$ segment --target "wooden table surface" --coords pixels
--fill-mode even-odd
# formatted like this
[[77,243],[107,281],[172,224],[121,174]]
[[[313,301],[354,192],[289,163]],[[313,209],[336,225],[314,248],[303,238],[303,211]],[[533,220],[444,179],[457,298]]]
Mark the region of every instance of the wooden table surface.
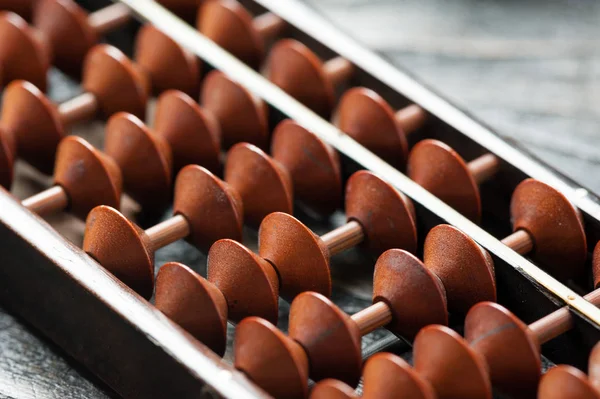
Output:
[[[555,0],[538,1],[460,0],[309,0],[311,4],[343,29],[371,48],[382,53],[398,65],[406,68],[443,94],[507,137],[514,140],[550,164],[594,191],[600,193],[600,26],[600,2],[589,0],[570,2]],[[0,398],[103,398],[111,395],[101,384],[33,329],[0,308]]]

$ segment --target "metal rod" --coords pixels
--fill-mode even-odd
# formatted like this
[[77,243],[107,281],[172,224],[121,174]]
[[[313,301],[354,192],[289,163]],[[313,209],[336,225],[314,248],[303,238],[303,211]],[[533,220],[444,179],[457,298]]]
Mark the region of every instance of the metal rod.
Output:
[[118,2],[91,13],[88,17],[88,23],[95,31],[98,36],[102,36],[111,31],[127,23],[132,17],[130,9],[127,5]]
[[349,61],[342,57],[336,57],[324,63],[323,67],[325,75],[328,77],[333,87],[336,87],[347,81],[351,77],[354,72],[354,66]]
[[356,323],[361,333],[361,337],[377,329],[386,325],[391,322],[392,318],[391,308],[384,302],[380,301],[356,313],[351,316],[352,320]]
[[59,105],[58,110],[61,121],[63,126],[67,127],[79,122],[85,121],[93,118],[98,111],[98,103],[96,98],[93,94],[85,92]]
[[502,240],[501,242],[521,255],[525,255],[533,250],[533,241],[531,235],[527,231],[523,230],[518,230],[513,233]]
[[49,188],[22,201],[22,205],[31,211],[41,216],[57,212],[66,209],[69,203],[69,199],[67,194],[63,187],[56,185],[50,188]]
[[285,21],[273,13],[268,12],[256,17],[255,17],[253,21],[253,25],[255,29],[260,35],[264,41],[267,41],[277,37],[286,25]]
[[145,232],[149,239],[152,250],[153,252],[169,244],[186,237],[190,234],[190,229],[189,222],[181,215],[176,215],[146,230]]
[[500,159],[493,154],[489,153],[481,156],[471,161],[467,165],[474,179],[479,185],[491,177],[496,174],[499,169],[500,165]]
[[321,236],[321,239],[328,248],[331,256],[350,248],[358,244],[364,240],[364,232],[362,227],[357,221],[350,221],[345,224]]

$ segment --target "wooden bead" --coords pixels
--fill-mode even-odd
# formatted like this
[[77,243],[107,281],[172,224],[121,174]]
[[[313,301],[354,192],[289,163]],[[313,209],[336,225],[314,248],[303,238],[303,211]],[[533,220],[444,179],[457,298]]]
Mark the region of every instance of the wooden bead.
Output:
[[56,148],[61,139],[66,135],[55,105],[47,99],[41,91],[31,83],[23,81],[14,81],[5,90],[1,117],[4,136],[9,144],[13,156],[22,158],[46,174],[51,174],[54,165]]
[[491,302],[483,302],[476,305],[469,311],[465,320],[465,338],[474,350],[481,354],[487,362],[492,383],[499,389],[509,394],[518,394],[524,396],[535,394],[539,380],[541,367],[539,342],[531,333],[526,325],[510,312],[501,306]]
[[593,253],[592,266],[594,281],[594,288],[599,288],[600,286],[600,242],[598,242],[595,247]]
[[[340,58],[334,59],[335,64],[329,64],[333,68],[327,68],[327,63],[322,63],[318,56],[300,42],[290,39],[284,39],[277,42],[271,49],[267,63],[267,77],[276,85],[321,116],[328,117],[334,105],[335,99],[335,86],[348,78],[352,72],[352,65],[347,61]],[[333,73],[327,73],[328,69]]]
[[281,296],[287,299],[292,299],[303,291],[313,291],[322,293],[328,297],[331,292],[331,278],[329,268],[329,251],[319,237],[302,223],[289,214],[279,213],[273,213],[264,218],[259,230],[259,252],[260,256],[270,261],[276,268],[280,277],[281,287],[280,286]]
[[431,325],[422,329],[416,337],[413,348],[414,364],[416,371],[432,385],[439,399],[460,399],[492,399],[492,389],[485,361],[480,355],[470,348],[466,341],[455,332],[447,327],[436,325]]
[[591,352],[589,357],[588,368],[588,373],[590,381],[595,388],[600,392],[600,343],[597,343],[593,348]]
[[296,297],[292,303],[290,310],[289,329],[289,336],[299,342],[306,351],[310,365],[310,375],[313,380],[318,381],[328,377],[332,377],[354,386],[358,383],[362,365],[361,342],[361,334],[356,324],[351,318],[328,299],[322,295],[314,292],[304,292]]
[[156,281],[155,307],[220,356],[225,353],[227,341],[227,302],[219,289],[186,266],[175,262],[171,262],[162,266],[157,274]]
[[407,197],[381,178],[368,171],[360,171],[353,174],[347,181],[345,201],[346,205],[345,209],[348,220],[355,220],[359,222],[365,233],[365,241],[361,244],[376,256],[391,248],[400,248],[412,253],[416,253],[417,245],[416,217],[413,204]]
[[268,148],[269,140],[268,107],[264,101],[248,91],[242,86],[219,71],[213,70],[206,76],[202,85],[200,100],[201,105],[212,112],[218,121],[221,129],[222,144],[226,150],[238,142],[246,142],[255,145],[264,150]]
[[574,367],[567,365],[560,365],[549,370],[541,379],[537,395],[538,398],[549,399],[596,399],[600,398],[600,394],[592,385],[585,374]]
[[82,86],[86,92],[93,94],[98,103],[100,113],[106,118],[120,111],[128,112],[144,120],[150,88],[150,83],[144,73],[129,59],[119,50],[112,46],[102,44],[95,46],[88,52],[84,62]]
[[154,121],[154,128],[157,134],[165,138],[169,144],[173,155],[173,170],[175,174],[186,165],[195,164],[201,165],[216,174],[220,166],[220,131],[218,122],[211,113],[203,109],[191,98],[182,92],[174,90],[169,90],[161,95],[157,100]]
[[483,301],[496,301],[496,287],[493,261],[487,252],[468,236],[451,225],[439,225],[430,230],[425,240],[423,260],[426,268],[433,272],[441,281],[446,290],[449,311],[465,315],[474,304]]
[[145,298],[150,298],[153,292],[154,280],[154,253],[149,247],[149,240],[145,232],[115,209],[107,206],[100,206],[93,209],[89,214],[87,218],[83,245],[83,249],[106,269],[132,289]]
[[224,178],[239,194],[244,205],[244,215],[248,224],[257,227],[268,214],[275,212],[293,213],[293,191],[290,175],[284,167],[257,147],[247,143],[239,143],[229,150],[225,167]]
[[21,16],[23,19],[28,20],[30,19],[35,3],[40,0],[0,0],[0,10],[9,11],[13,12]]
[[3,81],[6,84],[14,80],[22,79],[30,82],[44,92],[47,87],[47,72],[51,63],[52,54],[51,47],[42,33],[34,28],[29,26],[25,20],[15,13],[9,12],[0,12],[0,36],[2,39],[0,42],[0,61],[3,67]]
[[420,399],[436,399],[436,394],[431,385],[413,369],[400,357],[390,353],[379,353],[374,355],[366,361],[363,370],[363,393],[362,398],[367,399],[393,399],[401,397]]
[[276,271],[270,263],[260,257],[238,242],[228,239],[223,239],[214,243],[209,250],[207,266],[207,279],[216,285],[226,298],[229,311],[229,317],[232,321],[237,322],[250,315],[257,316],[273,323],[277,323],[278,315],[279,280]]
[[359,396],[355,394],[355,390],[346,384],[338,380],[332,379],[325,379],[316,384],[311,390],[310,399],[350,399],[359,398]]
[[11,149],[5,137],[4,129],[0,126],[0,186],[5,188],[9,191],[12,184],[13,176],[14,157]]
[[532,256],[553,275],[561,279],[576,277],[582,274],[587,254],[586,237],[579,212],[562,193],[546,184],[534,179],[526,179],[517,186],[513,194],[511,202],[511,217],[514,231],[525,230],[533,239],[533,247]]
[[144,25],[138,32],[135,43],[134,56],[136,62],[149,76],[154,94],[159,94],[169,89],[179,90],[191,96],[197,95],[200,81],[201,62],[197,57],[179,45],[163,32],[150,25]]
[[175,182],[174,213],[184,215],[191,227],[191,233],[188,240],[202,251],[207,252],[212,244],[221,238],[229,238],[239,242],[242,242],[243,205],[238,193],[227,184],[205,169],[197,165],[188,165],[180,171]]
[[287,119],[278,124],[273,133],[271,145],[271,153],[274,159],[285,167],[291,178],[293,185],[295,198],[319,214],[328,215],[334,212],[342,202],[342,188],[341,165],[338,153],[334,149],[293,120]]
[[[270,323],[257,317],[248,317],[238,324],[236,331],[234,351],[235,367],[245,373],[259,386],[274,397],[297,398],[305,398],[308,393],[308,358],[302,346],[292,339],[288,337]],[[256,356],[259,351],[265,355]]]
[[105,132],[105,152],[116,161],[123,173],[124,186],[127,193],[144,208],[160,209],[165,207],[169,202],[171,197],[172,171],[172,156],[170,148],[165,138],[150,131],[142,121],[132,114],[124,113],[117,113],[108,120]]
[[358,87],[347,90],[341,98],[335,114],[334,120],[340,129],[371,151],[393,166],[399,169],[404,169],[408,156],[408,144],[406,136],[411,130],[419,127],[426,119],[425,111],[415,106],[416,111],[410,115],[410,123],[400,120],[390,105],[378,94],[372,90],[364,87]]
[[54,178],[54,183],[61,186],[68,194],[70,211],[80,218],[85,219],[89,212],[96,206],[103,205],[118,208],[120,203],[122,180],[121,170],[114,160],[96,149],[83,139],[71,136],[63,139],[58,146]]
[[474,222],[479,224],[481,217],[481,202],[478,185],[464,160],[449,146],[437,140],[422,140],[412,149],[408,162],[408,173],[410,178],[453,208]]
[[445,290],[438,278],[424,266],[420,260],[406,251],[397,249],[390,249],[382,254],[378,259],[375,265],[373,281],[373,304],[383,300],[389,307],[392,314],[392,321],[386,325],[387,330],[412,340],[420,329],[429,324],[448,324],[448,313],[446,309],[446,297]]
[[285,24],[281,19],[269,13],[273,21],[267,26],[259,25],[242,5],[234,0],[207,1],[198,9],[197,27],[201,33],[254,69],[258,68],[264,57],[266,40],[277,35]]

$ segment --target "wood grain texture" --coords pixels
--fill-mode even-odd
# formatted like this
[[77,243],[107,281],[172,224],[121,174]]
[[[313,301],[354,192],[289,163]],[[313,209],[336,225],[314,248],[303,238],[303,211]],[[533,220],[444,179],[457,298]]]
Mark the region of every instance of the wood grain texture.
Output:
[[[324,14],[342,29],[405,68],[508,138],[517,142],[556,168],[595,191],[600,193],[600,95],[600,24],[600,3],[590,0],[566,3],[558,0],[542,1],[458,0],[450,2],[442,0],[308,0],[310,4]],[[37,332],[0,309],[0,398],[103,398],[110,394],[102,387],[88,380],[86,373],[65,357],[62,351],[38,336]],[[165,248],[158,256],[157,264],[170,260],[186,259],[195,264],[204,264],[184,243]],[[71,92],[55,85],[51,96],[58,100],[68,98]],[[346,312],[354,312],[369,301],[366,297],[364,303],[345,305]],[[362,288],[360,283],[351,280],[350,285],[360,292]],[[81,231],[70,237],[77,242]]]

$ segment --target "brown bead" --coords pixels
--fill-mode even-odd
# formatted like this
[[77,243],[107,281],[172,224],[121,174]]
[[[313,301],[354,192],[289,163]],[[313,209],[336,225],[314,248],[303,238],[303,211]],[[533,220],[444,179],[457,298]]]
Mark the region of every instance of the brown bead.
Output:
[[308,391],[308,360],[305,352],[301,345],[281,332],[270,323],[257,317],[250,317],[245,319],[237,326],[234,347],[235,367],[248,375],[250,379],[272,396],[290,398],[306,398]]
[[132,114],[122,112],[114,115],[108,120],[105,131],[105,152],[115,160],[122,170],[125,190],[130,196],[144,208],[161,209],[169,203],[171,196],[172,172],[172,157],[170,148],[165,138],[150,131],[142,121]]
[[54,182],[62,187],[67,193],[69,200],[69,209],[79,218],[84,219],[93,208],[100,205],[106,205],[111,207],[118,208],[120,203],[122,180],[121,171],[114,160],[96,149],[85,140],[74,136],[70,136],[63,139],[58,146],[54,176]]
[[81,74],[82,62],[87,52],[98,42],[99,38],[96,32],[88,21],[88,14],[72,0],[39,0],[34,13],[33,24],[47,37],[54,54],[54,64],[62,70],[71,75],[77,76]]
[[436,399],[436,395],[431,385],[413,369],[400,357],[390,353],[377,353],[366,361],[363,370],[363,393],[362,398],[367,399],[390,399],[401,398],[424,399]]
[[388,330],[412,340],[420,329],[430,324],[448,324],[448,314],[446,308],[446,300],[445,291],[439,279],[424,266],[422,262],[413,255],[403,250],[391,249],[382,254],[378,259],[375,265],[373,281],[373,303],[381,301],[385,302],[391,310],[393,320],[385,326]]
[[340,99],[335,118],[339,128],[368,149],[396,168],[403,169],[408,157],[408,145],[405,132],[395,116],[393,109],[379,94],[368,88],[360,87],[347,90]]
[[188,22],[192,22],[196,14],[196,12],[204,0],[158,0],[158,4],[159,3],[183,19]]
[[227,160],[224,173],[224,180],[238,192],[244,205],[244,215],[247,222],[252,226],[258,226],[268,214],[275,212],[293,213],[293,191],[290,175],[284,167],[256,146],[246,143],[239,143],[232,147],[227,154]]
[[155,111],[154,126],[155,131],[167,140],[172,150],[173,158],[173,167],[175,174],[186,165],[195,164],[201,165],[216,174],[220,165],[220,133],[219,124],[211,113],[206,111],[187,95],[179,91],[169,90],[158,98]]
[[588,373],[590,381],[595,388],[600,392],[600,342],[593,347],[589,357],[588,368]]
[[5,137],[11,149],[13,156],[22,158],[44,173],[51,174],[53,169],[56,149],[60,140],[66,135],[55,106],[39,89],[29,82],[21,81],[14,81],[5,89],[1,120]]
[[408,162],[408,173],[411,179],[439,198],[453,208],[474,222],[479,224],[481,217],[481,201],[478,186],[464,160],[449,146],[437,140],[421,140],[412,150]]
[[219,289],[186,266],[175,262],[170,262],[160,268],[156,278],[155,307],[220,356],[225,353],[227,338],[227,302]]
[[5,188],[9,191],[12,184],[13,176],[14,157],[7,141],[5,138],[5,133],[3,133],[3,129],[0,125],[0,186]]
[[295,40],[289,39],[284,39],[277,42],[271,49],[267,63],[267,73],[268,79],[281,88],[287,93],[320,115],[327,117],[334,106],[335,96],[333,85],[324,72],[323,64],[319,57],[303,44]]
[[191,232],[188,240],[205,253],[215,241],[224,238],[230,238],[237,241],[242,241],[243,207],[239,194],[227,184],[205,169],[197,165],[188,165],[179,172],[175,182],[174,213],[183,215],[191,225]]
[[120,111],[128,112],[144,120],[150,85],[146,74],[119,50],[113,46],[102,44],[95,46],[88,52],[84,62],[82,85],[85,91],[94,95],[98,103],[102,115],[106,118]]
[[465,338],[474,350],[481,354],[486,360],[489,367],[492,383],[499,389],[509,394],[530,397],[535,393],[539,381],[541,368],[539,343],[525,324],[509,311],[496,303],[488,302],[483,302],[474,306],[468,313],[465,320]]
[[594,281],[594,287],[599,289],[600,285],[600,243],[599,241],[594,248],[592,262],[592,266]]
[[311,390],[310,399],[349,399],[360,398],[356,394],[354,389],[342,382],[334,379],[325,379],[316,384]]
[[289,173],[292,180],[296,199],[322,215],[328,215],[334,212],[342,202],[342,184],[340,160],[337,152],[315,135],[304,128],[294,121],[287,119],[278,124],[273,133],[271,145],[271,153],[274,159],[283,165]]
[[329,377],[340,380],[353,386],[357,384],[360,377],[362,363],[361,346],[361,334],[356,324],[351,318],[328,299],[322,295],[314,292],[304,292],[296,297],[292,303],[290,310],[289,329],[289,336],[299,342],[306,351],[309,359],[311,378],[316,381]]
[[189,95],[194,96],[198,93],[200,80],[201,62],[196,56],[183,48],[168,36],[151,25],[146,24],[137,33],[134,54],[134,58],[139,66],[148,74],[155,94],[159,94],[170,89],[179,90]]
[[400,248],[412,253],[416,253],[417,245],[416,217],[413,204],[407,197],[381,178],[368,171],[360,171],[353,174],[348,180],[346,186],[346,215],[348,220],[357,220],[365,231],[365,239],[362,245],[376,256],[391,248]]
[[15,13],[9,12],[0,12],[0,36],[2,39],[0,42],[0,62],[3,68],[3,81],[5,85],[13,80],[22,79],[30,82],[41,90],[46,92],[47,84],[47,73],[51,62],[52,54],[51,48],[43,34],[35,28],[29,26],[25,20]]
[[592,385],[584,373],[574,367],[567,365],[560,365],[549,370],[541,379],[538,392],[537,397],[541,399],[596,399],[600,398],[600,394]]
[[413,348],[414,364],[416,371],[432,385],[439,399],[475,399],[492,398],[492,389],[485,361],[480,355],[470,348],[466,341],[455,332],[447,327],[436,325],[430,325],[421,330],[415,339]]
[[524,229],[533,237],[534,247],[531,255],[553,275],[561,279],[576,277],[582,274],[587,254],[586,237],[579,212],[562,193],[546,184],[534,179],[526,179],[517,186],[513,193],[511,201],[511,217],[514,231]]
[[214,243],[209,250],[207,266],[207,279],[218,287],[226,298],[229,311],[229,318],[236,323],[248,316],[257,316],[263,318],[272,323],[276,323],[278,318],[279,283],[277,273],[271,264],[251,251],[240,243],[229,239],[223,239]]
[[464,315],[475,304],[482,301],[496,301],[496,287],[493,261],[487,252],[468,236],[453,226],[447,225],[438,225],[429,232],[425,239],[423,260],[426,268],[432,271],[441,281],[446,291],[449,310]]
[[313,291],[321,293],[327,296],[331,295],[331,278],[329,268],[329,251],[319,237],[302,223],[291,215],[277,212],[271,214],[264,218],[259,230],[259,252],[260,256],[270,261],[277,269],[281,280],[281,296],[288,299],[292,299],[301,292],[308,291]]
[[265,48],[263,40],[252,24],[253,18],[243,6],[234,0],[221,0],[217,1],[207,1],[199,8],[196,26],[201,33],[254,69],[258,68],[264,56]]
[[143,297],[150,298],[152,294],[154,282],[154,256],[152,251],[148,246],[148,238],[145,232],[115,209],[107,206],[100,206],[93,209],[89,214],[87,218],[83,245],[83,249],[106,269]]
[[203,106],[214,114],[220,124],[223,148],[227,149],[239,142],[245,142],[256,145],[265,151],[269,146],[268,108],[263,100],[249,92],[242,86],[228,77],[220,71],[214,70],[205,77],[201,90],[200,101]]
[[34,6],[39,0],[0,0],[0,10],[9,11],[13,12],[19,15],[26,20],[30,19]]

